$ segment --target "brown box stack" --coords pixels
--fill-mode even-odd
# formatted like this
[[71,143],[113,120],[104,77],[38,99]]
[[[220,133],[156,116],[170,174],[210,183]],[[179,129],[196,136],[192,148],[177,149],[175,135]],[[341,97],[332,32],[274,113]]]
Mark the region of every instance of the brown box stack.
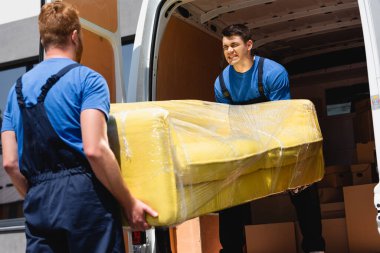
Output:
[[366,163],[364,164],[357,164],[351,165],[351,169],[353,181],[353,185],[368,184],[373,182],[372,170],[372,166],[370,163]]
[[369,141],[371,142],[363,143],[358,143],[356,144],[356,148],[357,162],[360,163],[375,163],[375,145],[374,141]]
[[323,179],[318,183],[319,187],[334,187],[336,188],[349,185],[352,185],[352,177],[350,169],[350,167],[346,165],[335,165],[333,166],[329,166],[325,168],[325,175]]
[[296,245],[295,228],[293,222],[289,222],[285,223],[278,223],[255,225],[250,225],[245,228],[246,235],[247,249],[247,253],[256,253],[265,252],[269,253],[288,252],[297,252]]
[[373,126],[372,119],[372,114],[370,100],[368,97],[368,99],[364,99],[359,101],[356,101],[354,105],[355,109],[356,115],[354,119],[354,127],[355,141],[358,143],[363,142],[361,143],[368,142],[374,140]]
[[367,184],[365,185],[361,185],[346,187],[344,187],[344,199],[348,239],[349,248],[349,252],[353,253],[374,252],[379,252],[380,248],[380,237],[378,232],[376,219],[377,211],[374,206],[374,190],[375,184]]

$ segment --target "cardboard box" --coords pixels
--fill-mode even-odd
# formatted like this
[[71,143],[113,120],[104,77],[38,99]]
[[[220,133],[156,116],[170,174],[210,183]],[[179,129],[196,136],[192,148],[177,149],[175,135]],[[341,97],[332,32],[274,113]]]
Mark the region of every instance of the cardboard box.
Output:
[[322,219],[329,219],[344,218],[345,216],[345,209],[344,202],[336,202],[332,203],[328,203],[322,204],[320,206]]
[[343,190],[341,187],[335,188],[337,187],[324,187],[318,189],[319,195],[320,203],[342,202],[343,200]]
[[354,129],[355,141],[358,142],[366,142],[374,140],[374,134],[372,116],[372,112],[373,111],[369,110],[368,111],[364,111],[356,114],[356,115],[353,122],[354,124]]
[[202,252],[205,253],[219,253],[221,246],[219,239],[219,218],[218,214],[209,214],[200,217],[201,236],[202,244]]
[[[347,236],[346,223],[344,218],[340,218],[336,219],[322,219],[322,234],[325,240],[326,244],[326,248],[325,253],[348,253],[348,241]],[[296,230],[297,242],[298,252],[303,252],[301,247],[302,239],[302,235],[298,224],[296,224]]]
[[376,219],[377,211],[374,206],[374,190],[375,184],[366,184],[364,185],[359,185],[347,187],[344,187],[344,191],[345,207],[347,230],[349,250],[350,253],[380,252],[380,236],[378,232]]
[[200,226],[200,221],[199,217],[187,221],[177,226],[176,235],[177,252],[186,253],[202,253],[201,239]]
[[353,185],[369,184],[373,182],[372,171],[372,165],[369,163],[365,163],[367,164],[357,164],[351,165],[351,169],[353,181]]
[[172,252],[185,253],[219,253],[221,246],[219,240],[219,219],[218,214],[209,214],[192,219],[181,224],[176,227],[174,240],[176,244],[172,248]]
[[247,253],[263,253],[261,252],[270,253],[287,252],[292,253],[297,252],[296,246],[295,227],[293,222],[289,222],[285,223],[276,223],[270,224],[252,225],[246,226],[246,233]]
[[324,147],[330,150],[333,149],[341,150],[350,149],[354,148],[356,143],[353,135],[354,129],[353,121],[356,116],[355,112],[349,114],[339,115],[326,117],[320,121],[322,133],[324,138]]
[[354,105],[356,115],[353,122],[354,124],[354,129],[355,141],[358,142],[366,142],[374,140],[374,135],[372,118],[371,103],[369,98],[367,98],[355,102]]
[[278,223],[288,222],[292,222],[296,220],[296,215],[295,210],[290,198],[289,193],[285,192],[285,193],[275,195],[253,201],[251,203],[252,220],[252,224]]
[[371,142],[361,143],[357,143],[356,145],[357,159],[357,163],[374,163],[376,159],[375,156],[375,145],[374,141],[369,141]]
[[340,187],[350,185],[352,185],[352,177],[350,169],[351,168],[347,165],[335,165],[333,166],[329,166],[325,168],[325,175],[323,179],[318,183],[319,188],[326,187]]
[[362,99],[354,102],[354,104],[355,112],[358,113],[365,111],[367,111],[371,110],[371,103],[370,98],[365,98],[367,99]]
[[323,153],[324,153],[325,164],[326,166],[330,166],[338,164],[342,164],[349,165],[355,163],[357,163],[357,157],[356,146],[355,148],[341,149],[337,149],[333,147],[324,147]]

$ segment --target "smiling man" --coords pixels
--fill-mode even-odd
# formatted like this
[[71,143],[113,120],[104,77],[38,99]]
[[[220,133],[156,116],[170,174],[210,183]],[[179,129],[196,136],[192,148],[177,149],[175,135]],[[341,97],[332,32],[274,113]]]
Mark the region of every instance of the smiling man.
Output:
[[[253,44],[248,28],[242,25],[233,25],[223,29],[223,49],[225,58],[229,64],[215,81],[215,97],[218,102],[230,104],[250,104],[268,101],[290,99],[289,81],[287,72],[283,66],[269,59],[265,59],[264,65],[264,58],[257,56],[251,56],[251,51]],[[262,72],[260,83],[258,79],[260,69]]]
[[[251,52],[253,45],[249,28],[241,24],[237,24],[226,27],[222,32],[223,37],[222,39],[224,55],[229,65],[223,71],[216,80],[214,86],[216,102],[237,105],[252,104],[269,101],[290,99],[290,94],[289,81],[287,72],[283,66],[271,60],[258,56],[252,56]],[[325,248],[325,244],[322,233],[321,217],[318,192],[315,184],[295,194],[290,194],[292,202],[295,207],[303,238],[302,247],[305,252],[324,252]],[[249,203],[223,210],[219,213],[220,237],[220,241],[223,248],[220,253],[243,253],[245,246],[244,226],[250,223],[251,213]]]

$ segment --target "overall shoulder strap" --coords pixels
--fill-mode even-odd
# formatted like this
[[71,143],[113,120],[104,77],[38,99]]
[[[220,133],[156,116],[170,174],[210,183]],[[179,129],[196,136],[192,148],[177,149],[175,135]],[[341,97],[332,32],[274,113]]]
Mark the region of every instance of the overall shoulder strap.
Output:
[[218,77],[218,78],[220,85],[223,96],[231,102],[232,102],[232,99],[230,93],[226,87],[224,77],[223,75],[224,71],[222,71]]
[[37,99],[39,103],[43,102],[48,92],[55,83],[63,76],[72,69],[76,67],[80,66],[82,65],[78,63],[75,63],[68,65],[62,69],[56,74],[53,75],[48,78],[46,82],[41,88],[41,93]]
[[258,66],[258,88],[260,95],[260,96],[264,96],[265,98],[263,83],[262,79],[263,73],[263,67],[265,58],[264,57],[260,57],[259,59]]
[[15,88],[17,97],[17,101],[20,108],[24,108],[25,107],[25,103],[24,98],[22,92],[22,76],[18,78],[16,84]]

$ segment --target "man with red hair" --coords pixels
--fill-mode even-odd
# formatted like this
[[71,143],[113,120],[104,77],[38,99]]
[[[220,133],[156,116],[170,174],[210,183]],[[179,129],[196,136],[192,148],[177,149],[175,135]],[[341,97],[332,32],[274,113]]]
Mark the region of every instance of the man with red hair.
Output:
[[77,10],[65,2],[58,1],[43,5],[39,18],[39,26],[41,42],[45,50],[45,60],[19,78],[9,94],[2,127],[3,159],[4,167],[18,191],[24,198],[24,211],[26,222],[27,252],[100,252],[125,252],[119,206],[133,229],[143,230],[150,228],[145,219],[146,214],[157,216],[157,213],[144,203],[132,196],[121,176],[119,165],[108,144],[107,133],[107,122],[110,106],[109,90],[105,79],[98,73],[78,63],[81,59],[82,51],[81,27]]

